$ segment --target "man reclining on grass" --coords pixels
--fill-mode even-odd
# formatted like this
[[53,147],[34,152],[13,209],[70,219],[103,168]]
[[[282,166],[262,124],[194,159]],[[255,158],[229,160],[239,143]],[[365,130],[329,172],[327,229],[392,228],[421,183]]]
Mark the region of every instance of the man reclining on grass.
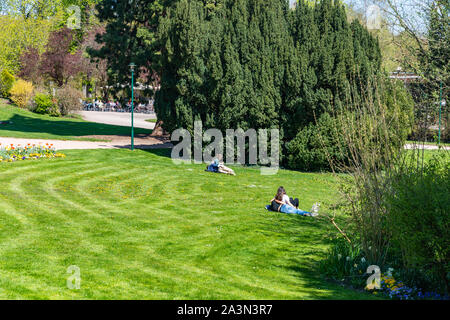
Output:
[[316,203],[312,208],[311,212],[304,211],[297,208],[298,207],[298,199],[295,199],[295,204],[297,204],[297,207],[293,206],[291,199],[286,194],[285,190],[281,185],[278,189],[276,196],[271,200],[271,205],[268,207],[273,211],[280,212],[290,214],[298,214],[304,216],[310,216],[314,217],[318,216],[318,209],[319,205]]
[[215,158],[207,168],[206,171],[223,173],[224,174],[235,175],[235,172],[230,168],[226,167],[222,161],[222,155],[218,153],[217,158]]

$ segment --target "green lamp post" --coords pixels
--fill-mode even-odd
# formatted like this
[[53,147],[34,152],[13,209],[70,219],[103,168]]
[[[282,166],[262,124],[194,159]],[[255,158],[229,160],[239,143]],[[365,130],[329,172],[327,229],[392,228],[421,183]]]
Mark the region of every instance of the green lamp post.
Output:
[[134,70],[136,65],[134,63],[130,63],[129,68],[130,66],[131,74],[131,150],[134,150]]
[[446,106],[446,102],[443,98],[443,84],[441,80],[440,84],[440,88],[439,109],[439,131],[438,140],[438,144],[440,144],[441,140],[441,125],[442,111],[442,107],[444,107]]

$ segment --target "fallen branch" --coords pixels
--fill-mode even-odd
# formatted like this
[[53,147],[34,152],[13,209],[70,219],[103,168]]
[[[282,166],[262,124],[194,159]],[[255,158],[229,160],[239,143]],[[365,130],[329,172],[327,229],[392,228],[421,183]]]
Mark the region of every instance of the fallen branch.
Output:
[[326,215],[322,215],[322,217],[326,217],[333,225],[342,235],[350,244],[352,243],[351,241],[344,231],[337,225],[335,221],[335,217],[331,217]]

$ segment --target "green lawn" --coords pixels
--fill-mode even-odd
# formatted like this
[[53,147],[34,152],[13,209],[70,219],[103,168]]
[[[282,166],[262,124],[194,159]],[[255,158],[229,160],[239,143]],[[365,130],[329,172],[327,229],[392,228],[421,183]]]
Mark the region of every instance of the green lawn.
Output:
[[444,155],[447,162],[450,158],[450,153],[449,151],[444,149],[438,150],[429,150],[417,149],[415,150],[407,150],[407,155],[408,155],[407,159],[412,160],[414,165],[419,165],[419,168],[422,164],[423,163],[421,162],[426,163],[431,160],[431,159],[440,155]]
[[[79,140],[95,140],[95,139],[83,137],[93,135],[130,135],[130,128],[125,126],[119,126],[89,122],[83,120],[78,118],[60,117],[51,117],[47,115],[41,115],[30,112],[30,111],[6,104],[5,101],[0,99],[0,121],[11,121],[11,124],[0,124],[0,136],[7,137],[44,139]],[[135,134],[147,133],[151,133],[151,130],[139,128],[135,128]]]
[[[337,196],[335,177],[330,174],[312,174],[281,170],[276,176],[261,176],[257,169],[236,167],[236,177],[204,172],[205,165],[174,165],[164,150],[152,151],[106,150],[66,151],[67,159],[26,161],[14,163],[0,163],[0,299],[368,299],[376,297],[324,281],[317,270],[317,264],[328,247],[331,225],[315,218],[267,212],[264,207],[282,184],[290,194],[300,197],[302,208],[309,209],[315,201],[322,201],[322,210],[334,202]],[[66,287],[67,267],[75,265],[81,269],[81,290],[71,290]]]

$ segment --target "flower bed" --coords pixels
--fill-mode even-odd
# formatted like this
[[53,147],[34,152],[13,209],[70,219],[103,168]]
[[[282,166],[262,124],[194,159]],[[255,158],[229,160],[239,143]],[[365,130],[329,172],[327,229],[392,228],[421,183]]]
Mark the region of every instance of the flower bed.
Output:
[[435,292],[425,292],[422,290],[415,287],[411,287],[407,285],[401,281],[397,281],[394,277],[392,273],[394,269],[390,267],[386,273],[382,273],[380,278],[379,287],[371,288],[370,289],[368,285],[364,288],[374,294],[380,294],[391,299],[400,300],[421,300],[425,299],[438,300],[449,300],[449,297]]
[[419,289],[414,287],[409,287],[402,282],[395,279],[392,274],[393,269],[390,268],[386,274],[382,274],[381,276],[380,291],[387,295],[392,299],[407,300],[418,300],[423,299],[444,300],[448,300],[449,296],[441,295],[435,292],[423,292]]
[[22,147],[19,143],[16,147],[13,144],[5,146],[0,145],[0,162],[12,162],[24,160],[32,160],[44,158],[64,158],[65,154],[60,153],[56,151],[52,144],[47,144],[45,145],[34,145],[28,144]]
[[373,271],[369,271],[369,266],[373,265],[364,257],[364,253],[358,245],[351,245],[343,239],[338,238],[328,252],[327,258],[321,261],[319,265],[319,271],[327,278],[337,281],[343,285],[359,290],[363,288],[368,292],[386,299],[401,300],[449,300],[450,296],[436,292],[421,286],[417,280],[413,280],[409,277],[405,276],[404,270],[399,269],[395,270],[387,265],[379,269],[379,279],[372,278],[372,283],[368,283],[370,275],[374,275]]

